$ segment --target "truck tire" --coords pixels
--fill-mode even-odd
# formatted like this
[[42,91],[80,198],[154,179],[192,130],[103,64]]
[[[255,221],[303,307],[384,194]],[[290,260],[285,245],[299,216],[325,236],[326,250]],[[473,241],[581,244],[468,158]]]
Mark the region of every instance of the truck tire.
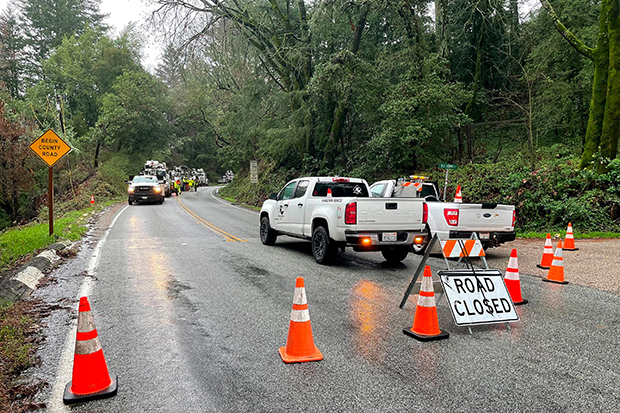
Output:
[[388,247],[381,250],[383,256],[384,256],[385,260],[391,263],[395,263],[403,261],[408,256],[409,252],[409,248],[406,246],[394,246],[392,247]]
[[274,245],[276,241],[277,237],[277,232],[270,227],[269,218],[266,216],[262,216],[260,223],[260,234],[261,242],[265,245]]
[[337,255],[338,245],[330,238],[326,229],[322,226],[317,226],[313,232],[312,239],[312,250],[315,261],[319,264],[327,265],[333,262]]
[[132,205],[133,203],[134,202],[130,199],[128,199],[128,205]]

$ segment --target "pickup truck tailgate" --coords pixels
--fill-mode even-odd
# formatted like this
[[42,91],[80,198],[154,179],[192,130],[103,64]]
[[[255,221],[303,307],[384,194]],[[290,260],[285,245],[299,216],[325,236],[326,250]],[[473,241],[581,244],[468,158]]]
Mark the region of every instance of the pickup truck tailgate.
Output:
[[469,231],[467,230],[484,231],[510,231],[512,228],[512,223],[514,206],[510,205],[486,204],[461,204],[459,207],[459,219],[458,224],[459,230]]
[[392,231],[403,230],[420,230],[424,229],[425,225],[422,221],[423,217],[423,199],[405,198],[357,198],[357,231],[363,231],[386,230]]

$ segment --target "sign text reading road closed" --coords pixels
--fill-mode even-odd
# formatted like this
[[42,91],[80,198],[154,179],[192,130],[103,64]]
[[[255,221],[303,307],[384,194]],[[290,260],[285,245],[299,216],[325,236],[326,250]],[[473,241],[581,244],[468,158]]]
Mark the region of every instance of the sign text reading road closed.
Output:
[[454,270],[450,271],[438,271],[456,325],[464,325],[483,324],[518,321],[519,317],[505,285],[500,270],[478,270],[474,272],[470,270]]
[[71,151],[71,147],[65,142],[53,131],[50,129],[31,144],[30,147],[38,156],[50,166],[52,166],[59,160]]

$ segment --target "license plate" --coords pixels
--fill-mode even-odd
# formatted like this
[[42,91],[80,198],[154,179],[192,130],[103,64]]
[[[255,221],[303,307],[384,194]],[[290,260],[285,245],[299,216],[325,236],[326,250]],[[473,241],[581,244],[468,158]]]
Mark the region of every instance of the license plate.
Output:
[[490,238],[490,234],[488,233],[479,233],[479,239],[482,240],[489,240]]
[[148,197],[146,196],[142,196],[142,199],[148,199]]
[[382,233],[382,241],[387,242],[392,242],[397,241],[397,233]]

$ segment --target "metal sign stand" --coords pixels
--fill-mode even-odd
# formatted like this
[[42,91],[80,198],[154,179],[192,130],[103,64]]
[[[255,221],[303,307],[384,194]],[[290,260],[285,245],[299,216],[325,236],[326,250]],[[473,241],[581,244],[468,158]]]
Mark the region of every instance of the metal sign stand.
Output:
[[[441,242],[441,240],[436,233],[431,240],[421,261],[411,281],[399,306],[401,310],[406,303],[414,288],[416,282],[425,266],[432,249],[437,242]],[[458,268],[461,263],[465,263],[466,267],[470,268],[476,277],[474,265],[470,256],[465,247],[465,245],[462,239],[458,239],[457,241],[464,256],[459,258],[454,268],[450,268],[450,264],[442,249],[442,256],[446,265],[446,270],[454,270]],[[489,269],[487,261],[485,256],[481,256],[484,269]],[[436,301],[436,305],[438,305],[444,295],[443,287]],[[474,231],[469,239],[480,241],[476,233]],[[511,328],[508,322],[505,322],[506,327],[510,332]],[[467,326],[470,335],[474,334],[472,333],[471,326]]]

